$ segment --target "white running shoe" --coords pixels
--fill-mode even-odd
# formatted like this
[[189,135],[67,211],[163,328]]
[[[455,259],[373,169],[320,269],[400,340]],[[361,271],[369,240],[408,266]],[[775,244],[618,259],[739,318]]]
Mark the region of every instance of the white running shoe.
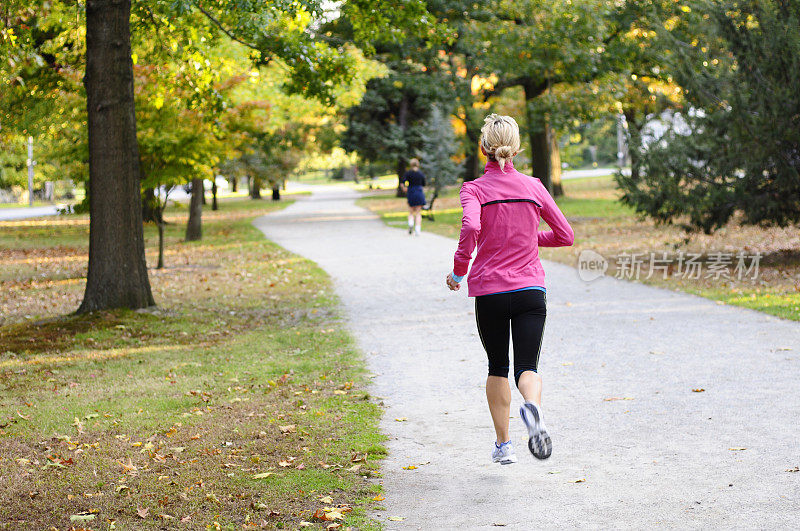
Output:
[[525,424],[529,434],[529,438],[528,447],[534,457],[541,460],[549,458],[552,452],[552,443],[543,421],[542,414],[540,408],[531,402],[525,402],[520,408],[520,416]]
[[503,444],[498,448],[495,442],[492,454],[492,458],[493,462],[503,465],[511,464],[517,462],[517,458],[511,441]]

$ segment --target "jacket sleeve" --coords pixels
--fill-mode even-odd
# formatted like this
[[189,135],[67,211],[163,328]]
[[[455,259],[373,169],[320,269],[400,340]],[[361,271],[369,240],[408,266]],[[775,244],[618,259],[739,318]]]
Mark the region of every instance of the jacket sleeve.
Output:
[[466,275],[472,255],[476,245],[477,239],[481,229],[481,207],[480,202],[476,195],[474,190],[468,184],[463,185],[460,193],[460,197],[463,210],[462,223],[458,247],[455,254],[453,271],[455,275],[462,276]]
[[542,186],[541,192],[540,196],[542,200],[541,216],[547,223],[552,230],[538,232],[538,245],[541,247],[558,247],[571,246],[574,241],[574,232],[563,214],[547,190]]

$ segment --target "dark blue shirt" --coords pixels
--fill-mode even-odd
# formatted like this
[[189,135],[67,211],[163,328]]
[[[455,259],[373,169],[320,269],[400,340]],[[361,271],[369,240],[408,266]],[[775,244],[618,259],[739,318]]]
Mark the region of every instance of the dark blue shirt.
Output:
[[421,172],[414,170],[410,170],[405,173],[403,177],[403,181],[408,187],[419,186],[425,186],[425,176]]

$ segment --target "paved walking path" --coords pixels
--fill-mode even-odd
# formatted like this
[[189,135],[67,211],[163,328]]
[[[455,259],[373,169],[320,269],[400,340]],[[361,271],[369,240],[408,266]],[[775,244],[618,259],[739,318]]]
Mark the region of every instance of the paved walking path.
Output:
[[44,216],[52,216],[58,214],[58,207],[54,206],[44,206],[40,207],[16,207],[0,208],[0,221],[25,219]]
[[[333,278],[352,329],[375,376],[373,392],[387,405],[382,425],[391,455],[382,464],[386,507],[375,515],[391,529],[476,529],[502,525],[515,529],[582,527],[623,528],[668,527],[795,528],[800,520],[800,472],[789,472],[800,465],[800,324],[686,295],[610,279],[584,284],[571,267],[548,262],[548,317],[540,369],[545,382],[544,412],[554,443],[553,457],[541,463],[527,454],[525,433],[513,407],[512,436],[521,462],[503,467],[489,463],[493,432],[483,390],[487,364],[475,330],[472,300],[444,289],[444,277],[451,267],[455,241],[424,232],[418,239],[388,226],[354,204],[355,192],[319,186],[312,196],[255,223],[273,241],[320,264]],[[404,517],[403,521],[388,521],[389,516]]]

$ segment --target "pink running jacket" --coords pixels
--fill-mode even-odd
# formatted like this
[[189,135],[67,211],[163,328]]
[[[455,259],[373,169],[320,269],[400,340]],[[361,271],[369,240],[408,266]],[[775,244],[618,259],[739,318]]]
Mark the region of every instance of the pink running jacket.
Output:
[[[544,287],[545,273],[540,262],[538,248],[573,245],[574,232],[543,184],[537,179],[525,175],[515,170],[511,162],[506,162],[504,174],[496,161],[488,161],[483,177],[463,184],[460,194],[463,211],[462,225],[458,247],[454,259],[454,275],[465,276],[477,242],[477,253],[467,279],[469,296],[478,296],[536,286]],[[552,230],[538,231],[540,219],[544,219]]]

